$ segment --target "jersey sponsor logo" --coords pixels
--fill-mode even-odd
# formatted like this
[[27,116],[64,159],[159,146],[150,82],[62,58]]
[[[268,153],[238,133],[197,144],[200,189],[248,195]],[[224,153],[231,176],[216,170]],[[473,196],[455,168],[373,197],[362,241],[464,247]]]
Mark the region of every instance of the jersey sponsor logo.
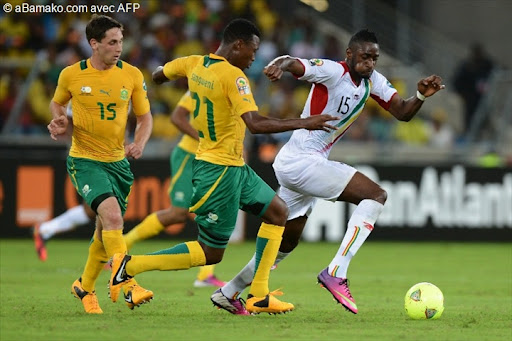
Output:
[[309,62],[311,66],[320,66],[324,64],[323,60],[319,59],[310,59]]
[[147,91],[147,87],[145,81],[143,81],[143,90],[146,91]]
[[236,79],[236,83],[239,93],[242,95],[247,95],[251,93],[248,81],[243,77],[239,77]]
[[129,96],[129,92],[128,90],[123,88],[120,93],[120,99],[122,100],[126,100],[124,101],[128,100]]
[[91,96],[92,88],[89,86],[82,86],[81,89],[81,91],[80,95],[86,95]]

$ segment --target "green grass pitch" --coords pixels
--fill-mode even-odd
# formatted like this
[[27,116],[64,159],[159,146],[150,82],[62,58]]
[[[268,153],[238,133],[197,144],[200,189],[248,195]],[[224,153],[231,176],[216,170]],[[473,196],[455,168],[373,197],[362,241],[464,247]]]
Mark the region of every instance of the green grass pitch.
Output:
[[[88,244],[86,240],[51,240],[48,245],[49,259],[43,264],[36,257],[31,240],[0,240],[0,340],[282,340],[512,340],[512,248],[510,243],[447,243],[367,242],[353,260],[349,271],[350,287],[359,309],[359,314],[353,315],[334,302],[331,295],[316,284],[316,275],[327,265],[338,248],[338,244],[324,243],[301,243],[294,253],[271,273],[271,289],[283,288],[285,295],[281,298],[295,304],[295,311],[281,315],[235,316],[214,308],[208,298],[214,289],[206,288],[196,289],[191,286],[197,270],[170,272],[150,272],[136,276],[141,285],[154,291],[155,300],[132,311],[122,302],[112,303],[107,296],[108,272],[104,271],[97,282],[97,292],[104,314],[91,316],[84,313],[80,302],[70,294],[70,285],[80,274],[85,261]],[[411,285],[423,281],[433,282],[444,292],[445,310],[440,320],[409,320],[404,311],[404,295]],[[228,246],[223,262],[216,267],[216,274],[225,281],[235,275],[252,255],[254,242]],[[153,240],[139,243],[131,253],[145,253],[169,247],[174,241]]]

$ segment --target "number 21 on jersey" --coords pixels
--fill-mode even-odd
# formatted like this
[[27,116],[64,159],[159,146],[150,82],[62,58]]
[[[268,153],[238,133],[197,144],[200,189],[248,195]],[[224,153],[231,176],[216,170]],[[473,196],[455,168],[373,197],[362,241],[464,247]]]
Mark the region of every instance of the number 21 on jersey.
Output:
[[[194,119],[198,116],[201,105],[206,105],[207,126],[208,130],[208,138],[212,141],[217,141],[216,137],[214,121],[214,113],[213,102],[205,96],[201,99],[198,94],[194,92],[190,92],[192,99],[194,99],[196,104],[193,115]],[[204,133],[200,130],[198,130],[198,134],[200,138],[205,138]]]

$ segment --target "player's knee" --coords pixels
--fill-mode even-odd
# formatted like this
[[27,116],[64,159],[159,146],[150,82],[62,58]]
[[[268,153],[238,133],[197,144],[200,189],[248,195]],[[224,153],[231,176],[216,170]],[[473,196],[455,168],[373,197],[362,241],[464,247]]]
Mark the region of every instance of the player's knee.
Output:
[[272,215],[272,219],[271,223],[276,225],[283,226],[285,225],[288,217],[289,211],[288,207],[287,206],[284,201],[280,198],[277,199],[279,200],[272,201],[275,203],[273,209],[274,214]]
[[123,226],[123,219],[122,215],[118,214],[115,213],[117,212],[108,212],[105,214],[101,214],[101,219],[105,228],[108,229],[113,229],[122,228]]
[[223,256],[225,249],[211,247],[201,242],[200,243],[200,244],[203,250],[205,257],[206,261],[205,265],[211,265],[219,263],[223,258]]
[[204,265],[213,265],[219,263],[220,263],[223,258],[223,255],[207,253],[206,255],[205,253],[206,260],[206,264]]
[[177,207],[171,207],[166,210],[158,212],[157,216],[164,226],[165,225],[169,225],[174,224],[183,223],[187,221],[187,217],[188,211],[189,210]]

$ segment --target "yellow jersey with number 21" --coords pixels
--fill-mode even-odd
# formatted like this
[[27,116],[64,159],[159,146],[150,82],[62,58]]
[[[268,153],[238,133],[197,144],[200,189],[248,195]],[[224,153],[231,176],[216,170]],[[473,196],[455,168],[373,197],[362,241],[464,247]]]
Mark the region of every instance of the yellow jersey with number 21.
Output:
[[194,101],[193,118],[193,126],[197,129],[199,136],[199,144],[196,154],[196,159],[210,162],[214,164],[232,166],[241,166],[245,164],[243,157],[243,145],[246,127],[241,115],[247,112],[259,110],[253,98],[248,80],[242,70],[232,65],[223,57],[214,54],[210,54],[205,56],[195,55],[179,58],[165,64],[163,72],[167,78],[172,80],[181,77],[187,77],[190,94]]

